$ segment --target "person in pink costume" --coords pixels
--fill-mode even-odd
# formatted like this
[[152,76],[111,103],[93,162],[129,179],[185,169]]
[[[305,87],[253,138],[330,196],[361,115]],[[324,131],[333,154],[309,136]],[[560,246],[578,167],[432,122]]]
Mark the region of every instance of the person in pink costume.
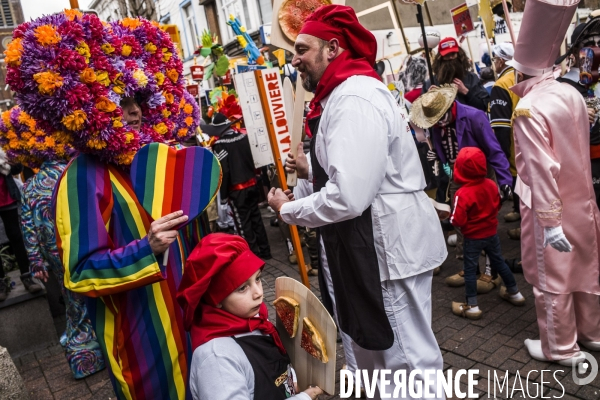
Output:
[[532,358],[571,366],[583,360],[578,342],[588,349],[600,350],[599,258],[600,232],[599,226],[600,216],[593,191],[589,153],[589,125],[586,106],[580,94],[569,85],[557,82],[553,75],[553,65],[579,0],[528,0],[526,6],[512,64],[517,72],[517,84],[510,89],[521,98],[513,114],[516,158],[518,177],[515,191],[519,194],[522,220],[521,244],[524,276],[533,287],[540,340],[525,340],[525,344]]

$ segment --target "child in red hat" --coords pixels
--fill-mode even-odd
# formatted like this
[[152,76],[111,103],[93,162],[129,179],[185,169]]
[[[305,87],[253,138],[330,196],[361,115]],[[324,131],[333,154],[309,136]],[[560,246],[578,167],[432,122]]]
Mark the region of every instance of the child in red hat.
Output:
[[205,237],[189,256],[177,298],[184,312],[184,327],[190,331],[194,351],[190,371],[190,392],[195,400],[263,399],[276,400],[291,399],[304,400],[315,399],[323,391],[317,387],[310,387],[303,392],[297,394],[295,373],[275,327],[268,319],[268,313],[263,298],[263,291],[260,276],[265,263],[250,250],[246,241],[242,237],[226,234],[212,234]]
[[475,320],[481,318],[483,313],[477,305],[477,275],[479,257],[483,249],[490,260],[492,270],[497,272],[501,277],[505,286],[500,288],[499,296],[516,306],[523,306],[526,300],[519,291],[514,277],[501,254],[500,242],[497,233],[498,222],[497,217],[501,205],[499,192],[496,183],[486,177],[487,169],[485,154],[478,147],[463,147],[458,154],[454,168],[454,180],[461,185],[454,198],[454,208],[450,221],[455,227],[460,229],[464,237],[464,274],[466,294],[466,303],[452,302],[452,312],[456,315]]

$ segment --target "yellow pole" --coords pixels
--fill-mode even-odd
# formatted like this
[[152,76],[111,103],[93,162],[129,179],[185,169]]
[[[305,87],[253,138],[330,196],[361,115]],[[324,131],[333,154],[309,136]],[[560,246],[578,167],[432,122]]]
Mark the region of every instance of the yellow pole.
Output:
[[72,9],[79,9],[79,7],[78,0],[68,0],[70,1],[70,5]]

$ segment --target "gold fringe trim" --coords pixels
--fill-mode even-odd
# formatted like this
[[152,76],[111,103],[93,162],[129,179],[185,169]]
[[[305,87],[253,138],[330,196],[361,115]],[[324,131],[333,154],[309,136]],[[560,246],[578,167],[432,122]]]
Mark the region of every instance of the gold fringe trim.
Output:
[[531,113],[529,109],[523,109],[525,108],[521,109],[515,109],[512,116],[511,123],[518,117],[525,116],[523,117],[532,118]]

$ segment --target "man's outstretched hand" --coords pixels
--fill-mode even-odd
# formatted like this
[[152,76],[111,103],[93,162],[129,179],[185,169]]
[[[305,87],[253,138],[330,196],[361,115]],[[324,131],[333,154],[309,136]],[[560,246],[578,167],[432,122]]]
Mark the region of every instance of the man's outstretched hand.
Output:
[[283,204],[294,200],[294,196],[291,190],[282,191],[281,189],[277,188],[271,188],[268,194],[268,203],[271,208],[277,212],[279,212]]
[[147,236],[154,255],[158,255],[164,253],[175,240],[177,236],[177,230],[172,229],[176,227],[188,220],[188,215],[183,215],[183,211],[180,210],[164,216],[152,222]]
[[308,179],[308,174],[309,168],[308,161],[304,153],[303,148],[303,143],[299,143],[297,149],[297,155],[295,158],[290,151],[287,156],[285,164],[285,169],[287,173],[297,172],[297,177],[301,179]]

